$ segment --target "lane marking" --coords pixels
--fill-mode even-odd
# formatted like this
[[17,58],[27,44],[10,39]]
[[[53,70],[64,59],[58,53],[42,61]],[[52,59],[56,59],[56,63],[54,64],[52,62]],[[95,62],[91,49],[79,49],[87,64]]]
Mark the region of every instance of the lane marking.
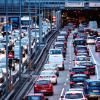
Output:
[[89,49],[92,57],[94,61],[95,65],[96,63],[95,67],[96,67],[97,79],[99,79],[98,68],[97,67],[97,63],[92,52],[91,48],[88,46]]
[[63,96],[64,91],[64,87],[61,92],[59,100],[62,100],[61,96]]

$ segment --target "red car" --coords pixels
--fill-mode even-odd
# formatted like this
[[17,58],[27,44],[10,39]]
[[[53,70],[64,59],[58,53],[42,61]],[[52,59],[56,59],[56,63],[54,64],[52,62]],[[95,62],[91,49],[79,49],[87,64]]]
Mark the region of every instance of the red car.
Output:
[[34,93],[41,93],[53,95],[53,85],[50,80],[39,80],[35,83],[34,88]]
[[32,94],[28,94],[23,100],[48,100],[48,98],[45,98],[44,94],[40,93],[36,93]]

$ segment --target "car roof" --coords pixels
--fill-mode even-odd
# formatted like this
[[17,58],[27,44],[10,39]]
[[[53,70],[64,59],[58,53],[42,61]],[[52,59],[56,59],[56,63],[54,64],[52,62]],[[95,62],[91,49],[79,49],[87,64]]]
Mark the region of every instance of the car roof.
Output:
[[43,93],[30,93],[26,96],[43,96]]
[[79,65],[75,66],[71,69],[80,68],[86,68],[86,66],[77,66]]
[[73,77],[75,76],[79,77],[77,76],[88,76],[85,74],[74,74]]
[[69,90],[68,92],[67,90],[65,94],[69,93],[67,94],[72,93],[82,93],[83,95],[83,92],[82,91],[78,91],[74,90],[76,91],[72,90]]
[[100,82],[100,80],[96,79],[88,79],[85,81],[90,82]]

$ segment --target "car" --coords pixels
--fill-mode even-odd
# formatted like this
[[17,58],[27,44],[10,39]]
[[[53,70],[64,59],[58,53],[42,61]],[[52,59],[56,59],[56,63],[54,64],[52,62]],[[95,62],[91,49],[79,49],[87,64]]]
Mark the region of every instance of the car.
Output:
[[70,82],[69,83],[71,88],[74,87],[79,86],[80,87],[84,87],[84,81],[89,78],[87,76],[86,74],[75,74],[70,78]]
[[92,61],[85,61],[87,62],[82,62],[81,61],[80,66],[86,66],[90,75],[95,75],[95,67],[96,63],[95,65]]
[[78,74],[85,74],[89,77],[88,78],[90,77],[88,70],[86,66],[77,66],[73,67],[72,69],[70,69],[69,73],[70,75],[70,79],[73,75]]
[[87,44],[95,44],[95,36],[88,36],[87,39]]
[[6,49],[5,50],[5,46],[1,43],[0,44],[0,53],[4,54]]
[[74,65],[78,65],[82,62],[90,61],[90,57],[84,56],[75,56],[75,60],[72,61],[74,61]]
[[85,39],[81,38],[77,38],[79,39],[75,39],[73,42],[74,49],[77,45],[86,45],[87,44]]
[[61,41],[64,42],[65,40],[65,36],[58,36],[57,39],[57,41]]
[[74,52],[76,56],[79,51],[82,53],[84,53],[84,52],[89,54],[89,50],[88,50],[87,46],[81,45],[79,45],[75,47]]
[[64,95],[65,96],[61,96],[61,100],[87,100],[83,92],[82,91],[78,91],[74,90],[75,91],[71,90],[68,90],[70,91],[66,91]]
[[64,61],[62,53],[62,50],[57,48],[53,49],[51,49],[49,50],[48,61],[51,65],[51,63],[57,64],[57,65],[59,69],[60,70],[64,70]]
[[34,86],[34,93],[41,93],[53,95],[54,91],[53,90],[53,85],[50,80],[37,80]]
[[30,93],[26,95],[23,99],[24,100],[48,100],[48,98],[45,98],[44,94],[42,93]]
[[97,99],[95,99],[99,97],[100,99],[100,80],[96,79],[87,79],[89,80],[85,80],[84,92],[87,98],[91,99],[92,98],[94,100],[96,100],[94,99],[99,100]]
[[100,37],[97,37],[96,39],[96,43],[98,41],[100,41]]
[[43,70],[52,70],[57,74],[55,75],[59,76],[59,69],[56,64],[46,64],[43,66]]
[[96,41],[95,46],[95,50],[96,52],[100,52],[100,41]]
[[52,84],[57,84],[57,76],[54,71],[50,70],[44,70],[46,71],[42,71],[40,74],[39,79],[45,79],[50,80]]
[[63,49],[66,53],[67,44],[68,43],[64,44],[66,42],[62,42],[56,41],[54,44],[54,48],[62,49],[63,52]]

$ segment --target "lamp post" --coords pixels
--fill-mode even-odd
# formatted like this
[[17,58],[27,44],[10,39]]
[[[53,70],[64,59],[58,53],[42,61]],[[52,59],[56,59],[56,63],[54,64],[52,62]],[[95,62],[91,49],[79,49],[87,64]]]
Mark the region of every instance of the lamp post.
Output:
[[19,0],[20,2],[19,1],[20,5],[20,10],[19,23],[20,32],[18,33],[20,33],[19,36],[19,53],[20,57],[19,62],[19,79],[21,79],[21,71],[22,73],[21,69],[22,59],[22,53],[21,40],[21,35],[22,31],[21,26],[21,8],[22,4],[21,6],[22,0]]
[[[9,84],[8,86],[9,82],[9,78],[8,80],[9,74],[8,68],[9,70],[8,65],[8,31],[6,26],[6,74],[7,72],[6,77],[6,92],[8,93],[9,92],[8,88]],[[6,16],[6,24],[7,26],[8,16],[8,12],[7,8],[8,10],[7,6],[8,0],[6,0],[5,4]]]

